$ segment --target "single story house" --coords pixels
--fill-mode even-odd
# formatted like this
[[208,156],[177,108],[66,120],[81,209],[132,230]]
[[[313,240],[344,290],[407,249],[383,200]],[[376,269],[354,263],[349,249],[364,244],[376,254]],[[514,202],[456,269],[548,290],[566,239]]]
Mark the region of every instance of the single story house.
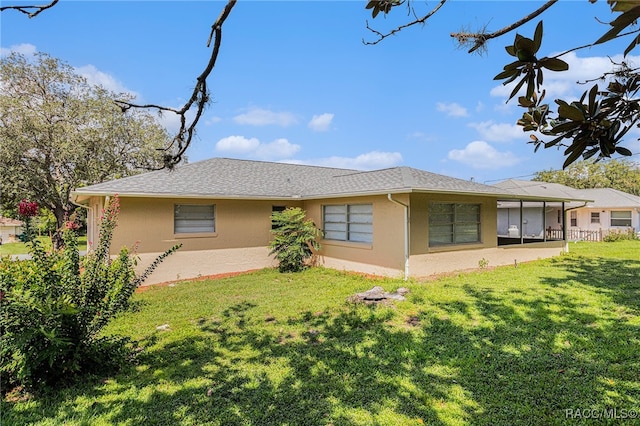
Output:
[[0,242],[4,244],[5,243],[10,243],[18,241],[18,235],[22,234],[22,226],[24,225],[22,221],[15,219],[3,217],[0,217]]
[[[564,212],[557,206],[548,206],[546,214],[546,228],[548,234],[556,234],[562,232],[562,224],[566,223],[567,240],[589,239],[594,240],[599,240],[608,233],[632,229],[636,231],[640,231],[640,197],[610,188],[576,189],[556,183],[516,180],[510,179],[494,186],[523,194],[554,197],[564,197],[568,200],[575,200],[565,204]],[[505,206],[499,207],[498,224],[499,229],[511,226],[518,220],[516,212],[511,211]],[[539,229],[540,223],[535,214],[524,212],[522,229],[526,233],[528,229]]]
[[182,243],[182,248],[163,262],[147,283],[168,281],[275,266],[274,258],[268,254],[272,212],[289,207],[301,207],[322,231],[321,248],[317,257],[318,264],[335,269],[398,277],[425,276],[449,271],[476,268],[481,264],[496,266],[558,255],[567,248],[565,238],[518,239],[519,244],[500,245],[498,239],[498,202],[564,203],[565,198],[533,196],[407,167],[367,171],[223,158],[215,158],[177,167],[173,170],[161,170],[76,189],[72,194],[73,202],[88,209],[88,240],[90,245],[96,243],[101,213],[107,198],[117,194],[120,200],[120,215],[112,246],[115,251],[123,245],[137,246],[141,269],[159,254],[177,243]]

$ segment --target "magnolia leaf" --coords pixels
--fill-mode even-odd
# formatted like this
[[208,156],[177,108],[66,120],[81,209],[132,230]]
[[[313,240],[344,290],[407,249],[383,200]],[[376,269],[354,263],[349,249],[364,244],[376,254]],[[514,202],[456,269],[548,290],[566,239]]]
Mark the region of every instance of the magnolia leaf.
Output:
[[536,27],[533,40],[534,42],[534,49],[533,54],[537,53],[541,46],[542,39],[543,33],[543,23],[541,20]]
[[495,80],[506,79],[504,78],[513,77],[515,74],[516,76],[521,72],[517,69],[510,69],[502,72],[495,76],[494,79]]
[[639,44],[640,44],[640,35],[639,35],[635,38],[634,38],[627,48],[626,48],[624,52],[624,56],[625,56]]
[[624,156],[631,156],[632,154],[632,153],[629,149],[622,147],[616,147],[615,149],[616,153],[617,153]]
[[531,107],[535,105],[535,102],[532,100],[524,96],[520,96],[518,99],[519,106],[526,107]]
[[584,121],[585,117],[583,113],[579,109],[574,106],[570,105],[560,105],[558,109],[558,114],[560,118],[565,118],[569,119],[573,121]]
[[505,49],[509,55],[515,57],[517,56],[516,53],[515,48],[512,44],[511,46],[506,46]]
[[569,64],[564,61],[560,59],[556,58],[544,58],[539,61],[541,66],[548,69],[552,71],[565,71],[569,69]]
[[593,44],[600,44],[611,40],[617,36],[622,30],[629,26],[637,20],[640,16],[640,6],[636,6],[624,12],[624,13],[609,24],[613,27],[608,31]]

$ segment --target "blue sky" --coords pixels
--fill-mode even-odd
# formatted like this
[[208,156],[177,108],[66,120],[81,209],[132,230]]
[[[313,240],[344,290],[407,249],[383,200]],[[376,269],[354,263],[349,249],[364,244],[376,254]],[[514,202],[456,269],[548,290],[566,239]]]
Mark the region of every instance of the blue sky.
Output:
[[[409,28],[375,46],[363,45],[362,40],[374,40],[365,23],[383,31],[407,19],[406,11],[398,9],[391,17],[372,19],[364,1],[239,1],[224,27],[221,53],[209,83],[213,101],[201,122],[196,139],[187,153],[190,162],[218,156],[366,169],[404,165],[466,179],[489,183],[506,178],[528,176],[542,169],[561,168],[564,156],[555,149],[534,152],[527,135],[514,124],[522,113],[514,102],[505,103],[510,90],[492,79],[510,59],[503,47],[512,43],[514,34],[491,41],[484,55],[471,55],[458,47],[448,34],[465,29],[497,30],[537,8],[543,2],[450,0],[425,26]],[[183,104],[210,55],[206,44],[210,29],[224,2],[153,1],[64,1],[33,19],[8,10],[2,13],[0,46],[3,54],[15,49],[26,54],[41,51],[68,62],[89,79],[113,90],[133,92],[139,101],[178,107]],[[586,0],[564,0],[544,14],[545,30],[541,54],[548,55],[596,40],[608,28],[594,19],[612,20],[605,0],[592,5]],[[577,98],[588,86],[578,86],[574,82],[599,75],[610,68],[608,56],[620,58],[627,41],[612,45],[581,50],[564,57],[570,65],[570,72],[545,74],[548,100]],[[537,20],[518,29],[519,34],[532,37]],[[624,145],[638,153],[637,131]],[[161,120],[170,131],[176,128],[176,121],[166,114]],[[438,2],[413,2],[419,10],[427,11]],[[637,56],[627,61],[639,63]]]

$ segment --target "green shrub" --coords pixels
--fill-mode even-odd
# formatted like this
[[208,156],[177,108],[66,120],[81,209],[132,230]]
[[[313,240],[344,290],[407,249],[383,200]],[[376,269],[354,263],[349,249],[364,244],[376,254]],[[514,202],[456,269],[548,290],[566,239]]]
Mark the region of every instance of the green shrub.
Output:
[[627,240],[637,240],[638,236],[636,232],[633,228],[629,228],[625,230],[613,230],[603,237],[603,242],[611,242]]
[[281,212],[273,212],[271,219],[274,226],[272,231],[273,238],[269,245],[270,250],[270,254],[275,254],[279,262],[279,268],[280,272],[299,272],[309,265],[308,264],[314,253],[314,250],[319,250],[320,246],[317,240],[321,232],[315,227],[313,221],[306,219],[306,215],[305,211],[299,208],[289,208]]
[[0,259],[0,375],[2,389],[17,385],[33,388],[56,384],[83,374],[103,374],[118,368],[127,354],[126,339],[112,336],[100,336],[100,330],[119,313],[126,309],[133,292],[164,258],[180,247],[175,246],[163,254],[138,277],[134,271],[134,259],[124,247],[115,259],[111,259],[109,251],[118,213],[118,198],[113,197],[105,210],[101,224],[99,241],[95,250],[82,259],[79,255],[77,237],[73,229],[66,229],[62,235],[64,246],[60,251],[46,252],[36,239],[30,245],[31,260],[13,262],[8,258]]

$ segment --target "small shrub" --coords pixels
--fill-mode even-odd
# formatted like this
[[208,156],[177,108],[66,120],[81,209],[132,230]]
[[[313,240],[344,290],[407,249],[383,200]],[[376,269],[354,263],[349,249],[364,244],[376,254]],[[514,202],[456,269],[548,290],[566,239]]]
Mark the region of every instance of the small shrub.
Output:
[[126,339],[112,336],[100,336],[101,331],[107,323],[126,308],[134,291],[164,258],[180,247],[175,246],[163,254],[139,277],[134,273],[134,259],[125,247],[115,259],[111,259],[109,251],[118,212],[118,201],[116,196],[107,207],[101,223],[99,241],[95,251],[80,259],[77,238],[72,226],[62,232],[64,245],[62,250],[46,252],[36,239],[30,244],[31,260],[14,262],[6,258],[0,260],[0,377],[2,390],[14,385],[34,388],[55,384],[82,374],[100,374],[119,368],[126,356]]
[[487,258],[483,258],[478,261],[478,267],[481,269],[485,269],[487,268],[489,264],[489,260],[485,259]]
[[638,236],[636,232],[633,228],[629,228],[625,230],[614,230],[610,231],[607,235],[603,237],[603,242],[613,242],[627,240],[637,240]]
[[270,250],[270,254],[275,254],[279,262],[279,272],[299,272],[308,266],[308,262],[312,257],[315,251],[319,250],[320,246],[317,240],[321,232],[315,226],[313,221],[306,219],[306,215],[305,211],[299,208],[290,208],[280,212],[274,212],[271,217],[274,228],[272,231],[273,238],[269,245]]

